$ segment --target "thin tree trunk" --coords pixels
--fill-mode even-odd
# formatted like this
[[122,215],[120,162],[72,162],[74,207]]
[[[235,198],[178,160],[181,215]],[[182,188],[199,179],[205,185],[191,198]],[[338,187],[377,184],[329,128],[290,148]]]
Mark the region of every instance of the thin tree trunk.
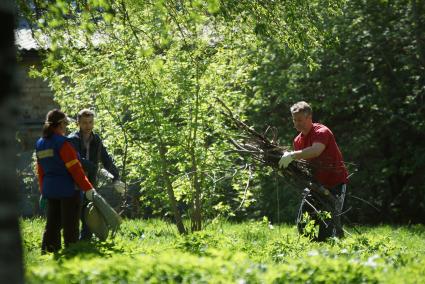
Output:
[[196,68],[196,90],[195,97],[196,95],[195,107],[195,111],[193,127],[193,131],[191,147],[190,151],[191,155],[192,170],[193,176],[194,198],[194,207],[192,219],[192,231],[200,231],[202,228],[202,219],[201,196],[201,185],[199,181],[198,165],[196,156],[197,140],[198,121],[199,111],[199,79],[198,66],[199,65],[195,64]]
[[199,181],[199,177],[197,171],[198,166],[197,168],[196,158],[193,152],[192,155],[192,164],[193,180],[194,192],[195,190],[194,199],[194,210],[192,218],[192,231],[198,231],[202,229],[202,224],[201,203],[201,189]]
[[17,90],[16,51],[14,47],[14,18],[13,1],[9,0],[2,0],[0,3],[0,35],[1,39],[0,44],[0,110],[0,126],[1,130],[0,139],[0,156],[2,160],[0,164],[0,179],[2,183],[2,191],[0,195],[0,230],[1,234],[0,243],[0,278],[3,283],[23,283],[23,269],[21,239],[19,227],[18,192],[16,169],[16,157],[17,151],[15,138],[17,114],[17,100],[18,92]]
[[181,215],[177,207],[177,203],[172,186],[168,172],[167,167],[167,161],[165,157],[166,150],[164,146],[163,145],[159,145],[159,150],[161,158],[162,170],[167,192],[176,223],[176,225],[180,234],[186,234],[187,232],[182,221]]

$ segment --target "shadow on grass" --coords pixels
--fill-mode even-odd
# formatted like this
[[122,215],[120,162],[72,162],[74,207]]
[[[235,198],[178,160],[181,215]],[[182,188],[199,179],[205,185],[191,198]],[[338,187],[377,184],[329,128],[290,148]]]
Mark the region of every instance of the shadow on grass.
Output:
[[54,254],[54,260],[65,260],[73,258],[78,256],[80,258],[107,257],[108,257],[114,254],[121,253],[125,251],[122,247],[118,245],[111,240],[108,240],[104,242],[92,240],[93,241],[80,241],[74,244],[69,245],[69,247],[65,248]]
[[415,234],[421,235],[425,234],[425,225],[421,224],[412,224],[408,226],[407,225],[407,229],[411,232]]

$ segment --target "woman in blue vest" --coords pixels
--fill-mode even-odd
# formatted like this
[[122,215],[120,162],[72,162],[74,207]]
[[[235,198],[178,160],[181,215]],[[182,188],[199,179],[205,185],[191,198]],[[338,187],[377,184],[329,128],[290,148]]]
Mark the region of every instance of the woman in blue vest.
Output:
[[66,246],[77,241],[79,236],[79,220],[81,207],[82,193],[79,189],[85,192],[87,199],[92,200],[95,192],[94,188],[85,175],[77,154],[71,143],[67,141],[65,135],[69,119],[62,111],[55,109],[47,113],[46,119],[43,129],[42,137],[36,142],[37,168],[40,192],[43,200],[47,200],[47,219],[42,241],[42,253],[58,251],[61,247],[61,229],[63,229],[64,244]]

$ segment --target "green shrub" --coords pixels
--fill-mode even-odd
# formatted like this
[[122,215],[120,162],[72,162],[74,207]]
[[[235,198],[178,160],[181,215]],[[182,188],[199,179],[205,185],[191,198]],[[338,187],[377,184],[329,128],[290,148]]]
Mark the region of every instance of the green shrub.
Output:
[[191,234],[183,236],[179,238],[176,244],[176,248],[198,255],[206,255],[209,248],[216,248],[219,242],[219,238],[211,233],[203,231],[198,231],[200,232],[195,232]]
[[136,256],[131,258],[120,256],[116,256],[104,259],[98,258],[87,260],[76,258],[72,259],[60,266],[56,263],[50,263],[30,268],[27,273],[27,283],[140,283],[230,283],[240,281],[245,283],[252,282],[257,283],[261,281],[262,276],[262,272],[251,267],[249,262],[244,263],[221,259],[218,262],[217,259],[205,257],[200,258],[189,254],[174,251],[161,254],[155,257],[149,256]]

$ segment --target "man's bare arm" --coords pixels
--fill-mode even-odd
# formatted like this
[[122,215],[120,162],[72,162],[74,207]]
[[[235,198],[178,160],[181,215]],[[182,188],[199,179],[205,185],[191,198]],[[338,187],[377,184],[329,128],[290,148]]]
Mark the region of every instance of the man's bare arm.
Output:
[[293,158],[296,159],[310,159],[318,157],[325,149],[325,145],[321,143],[317,142],[316,142],[312,144],[312,146],[305,148],[301,150],[295,151],[293,153]]

